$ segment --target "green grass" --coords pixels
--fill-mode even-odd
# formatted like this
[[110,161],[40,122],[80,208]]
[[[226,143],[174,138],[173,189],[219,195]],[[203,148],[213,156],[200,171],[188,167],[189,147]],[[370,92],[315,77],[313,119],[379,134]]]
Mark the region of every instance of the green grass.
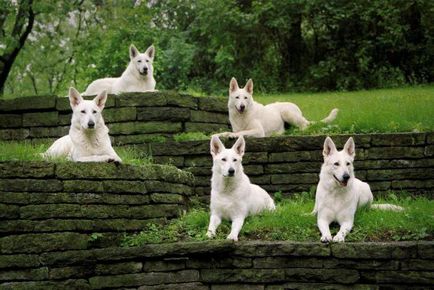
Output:
[[392,132],[421,132],[434,130],[434,85],[428,86],[417,86],[400,88],[371,90],[351,92],[298,93],[263,95],[255,94],[254,99],[260,103],[267,104],[278,101],[289,101],[298,105],[307,119],[317,121],[327,116],[331,109],[336,107],[340,110],[337,119],[330,125],[317,124],[303,131],[291,127],[285,134],[299,135],[353,133]]
[[210,138],[211,137],[201,132],[186,132],[184,133],[180,133],[173,136],[174,141],[178,142],[187,141],[188,141],[209,140]]
[[[347,236],[346,241],[392,241],[415,240],[432,240],[434,236],[434,201],[424,197],[412,197],[403,193],[404,197],[397,199],[395,194],[391,193],[386,199],[379,199],[375,203],[391,203],[403,206],[406,211],[400,212],[360,209],[356,215],[353,231]],[[316,218],[309,213],[313,210],[314,201],[309,193],[295,195],[292,199],[284,199],[277,203],[277,209],[273,212],[268,212],[247,218],[239,236],[239,240],[279,240],[302,241],[319,241],[320,235],[316,225]],[[149,243],[156,243],[182,241],[197,241],[208,240],[205,235],[209,220],[209,214],[207,209],[194,209],[178,219],[170,221],[167,225],[151,224],[139,234],[125,236],[122,246],[137,246]],[[225,239],[230,231],[230,223],[226,221],[218,228],[216,239]],[[331,228],[333,235],[338,231],[338,226],[334,224]]]
[[[40,154],[46,151],[51,144],[43,144],[45,143],[36,144],[26,141],[14,142],[0,142],[0,161],[40,161],[44,160]],[[144,153],[135,149],[133,145],[128,147],[120,147],[114,148],[125,164],[140,165],[152,164],[152,158]],[[67,162],[66,158],[57,158],[50,161],[57,162]]]

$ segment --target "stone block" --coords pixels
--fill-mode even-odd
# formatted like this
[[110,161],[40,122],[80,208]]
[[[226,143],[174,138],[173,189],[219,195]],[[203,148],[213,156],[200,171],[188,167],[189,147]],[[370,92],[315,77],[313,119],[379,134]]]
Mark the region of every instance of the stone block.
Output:
[[0,114],[0,128],[18,128],[22,127],[22,115],[20,114]]
[[82,234],[64,232],[66,233],[40,234],[34,234],[12,235],[0,238],[0,253],[3,254],[26,253],[39,253],[53,251],[58,251],[73,250],[86,249],[88,245],[88,235]]
[[95,274],[98,275],[113,275],[124,274],[137,273],[142,271],[143,265],[141,262],[120,262],[122,263],[100,264],[96,265],[95,270]]
[[5,112],[14,111],[32,110],[47,109],[54,109],[55,105],[55,101],[56,97],[54,96],[34,96],[30,97],[25,97],[13,99],[4,100],[0,100],[0,111],[7,111]]
[[425,133],[390,133],[388,134],[372,134],[371,138],[371,142],[372,146],[391,146],[395,147],[404,146],[425,145]]
[[0,162],[0,176],[3,178],[15,177],[24,178],[46,178],[54,176],[54,165],[53,163],[37,161],[9,161],[7,162]]
[[400,259],[417,258],[417,250],[418,250],[416,242],[408,242],[386,243],[359,243],[331,244],[332,256],[339,258],[364,259]]
[[56,127],[31,127],[30,130],[30,137],[35,138],[53,137],[57,138],[62,137],[69,134],[69,131],[70,127],[68,126],[60,126]]
[[271,164],[265,165],[265,173],[273,173],[271,174],[280,173],[319,173],[321,168],[321,163],[317,162],[299,162],[295,163],[283,163]]
[[200,97],[199,99],[198,97],[198,102],[199,110],[205,111],[214,112],[228,113],[227,103],[227,99],[226,98],[216,97]]
[[[150,150],[153,156],[159,156],[161,155],[166,156],[197,155],[204,155],[205,152],[209,152],[209,141],[195,141],[175,142],[171,142],[150,144]],[[205,155],[210,156],[208,153]]]
[[58,180],[52,179],[43,180],[37,179],[0,179],[0,191],[21,192],[57,192],[62,191],[63,187],[62,182]]
[[202,282],[213,284],[218,283],[227,283],[240,282],[247,283],[245,282],[254,283],[273,283],[285,281],[285,273],[280,269],[202,269],[201,272]]
[[424,147],[374,147],[367,150],[367,157],[370,159],[389,159],[420,158],[424,158]]
[[318,181],[318,174],[316,173],[303,173],[301,174],[279,174],[271,175],[271,184],[291,184],[295,183],[302,184],[316,184]]
[[198,105],[198,98],[185,94],[180,94],[179,92],[173,91],[167,91],[162,93],[166,96],[165,97],[168,105],[171,106],[183,107],[186,108],[197,109]]
[[269,162],[275,163],[290,162],[311,161],[315,161],[318,163],[322,163],[322,151],[320,150],[316,150],[314,151],[303,151],[281,152],[277,153],[271,152],[269,155]]
[[407,285],[411,286],[416,285],[432,285],[434,277],[434,271],[402,271],[378,271],[362,272],[362,279],[369,282],[378,284],[383,283],[391,283],[401,285]]
[[137,120],[142,121],[170,121],[174,122],[179,121],[186,121],[190,119],[190,109],[186,108],[166,107],[144,107],[138,108],[137,115]]
[[54,111],[50,112],[44,112],[28,113],[24,113],[23,116],[23,126],[26,127],[48,126],[57,126],[58,124],[58,113],[57,111]]
[[186,122],[185,125],[185,132],[197,132],[210,133],[214,133],[226,131],[229,129],[227,124],[206,123],[202,122]]
[[353,284],[357,282],[360,278],[359,272],[355,270],[345,269],[311,269],[295,268],[285,269],[285,278],[287,281],[308,282],[323,282],[345,284]]
[[296,257],[328,257],[331,255],[330,246],[319,243],[307,242],[290,242],[280,241],[276,242],[258,241],[247,241],[245,242],[239,242],[234,254],[247,257],[291,256]]
[[191,120],[192,122],[213,123],[217,123],[227,125],[224,127],[228,127],[229,121],[228,114],[226,114],[211,112],[203,111],[191,110]]
[[127,122],[123,123],[116,123],[108,124],[109,129],[111,134],[116,135],[143,134],[141,133],[177,133],[182,131],[182,123],[176,122]]
[[23,140],[29,137],[29,129],[1,129],[0,132],[0,140]]
[[433,173],[431,171],[424,168],[410,168],[406,169],[397,169],[377,170],[373,170],[367,171],[367,179],[370,181],[376,181],[381,180],[388,181],[404,179],[406,180],[411,179],[430,179],[433,177]]
[[136,108],[134,107],[124,107],[122,108],[113,108],[105,109],[102,114],[104,119],[105,123],[112,123],[119,122],[132,121],[136,120],[137,115]]
[[143,272],[162,272],[171,271],[182,270],[186,268],[185,265],[185,259],[179,258],[180,259],[159,260],[149,260],[144,262],[143,265]]
[[160,92],[146,92],[142,93],[122,93],[117,96],[116,101],[116,107],[127,107],[129,106],[134,107],[146,107],[159,106],[163,106],[167,105],[167,101],[164,95]]
[[15,268],[35,268],[40,266],[40,260],[38,255],[19,254],[17,255],[0,255],[0,269]]
[[15,280],[24,281],[31,281],[46,280],[48,277],[48,268],[44,267],[43,268],[33,269],[18,269],[5,271],[1,271],[0,274],[0,281],[17,281]]
[[154,203],[158,203],[177,204],[185,204],[184,198],[183,196],[179,194],[163,193],[153,193],[155,194],[151,194],[150,198]]
[[114,136],[114,139],[113,144],[118,145],[141,144],[146,143],[156,143],[161,144],[165,142],[166,142],[167,138],[169,138],[169,133],[153,133],[149,134],[127,135],[120,135]]

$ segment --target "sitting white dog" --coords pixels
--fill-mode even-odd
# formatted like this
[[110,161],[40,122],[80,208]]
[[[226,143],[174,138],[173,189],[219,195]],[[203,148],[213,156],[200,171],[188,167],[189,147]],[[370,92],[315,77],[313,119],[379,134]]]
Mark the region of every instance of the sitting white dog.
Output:
[[55,141],[43,155],[44,158],[65,157],[73,161],[84,162],[111,162],[120,163],[121,159],[116,153],[112,147],[110,138],[108,134],[109,130],[105,124],[101,113],[105,105],[108,94],[104,91],[100,93],[92,100],[84,100],[76,89],[70,87],[69,94],[70,104],[73,112],[69,134]]
[[210,205],[211,213],[207,236],[211,238],[215,235],[217,227],[220,225],[222,219],[228,219],[232,221],[231,233],[226,238],[236,241],[245,219],[249,215],[258,213],[264,210],[274,210],[275,206],[273,200],[266,191],[257,185],[251,184],[249,179],[243,171],[241,162],[245,149],[245,142],[242,136],[237,140],[231,149],[226,149],[218,137],[213,136],[210,145],[210,150],[213,157],[213,161],[211,185],[211,201]]
[[155,49],[152,44],[144,53],[140,53],[136,47],[132,44],[129,50],[130,58],[130,62],[126,69],[119,78],[104,78],[93,81],[87,88],[83,95],[94,95],[104,90],[106,90],[108,94],[117,94],[123,92],[138,92],[153,91],[155,90],[156,82],[153,76],[153,62],[155,54]]
[[[307,128],[314,121],[309,121],[303,117],[302,113],[298,106],[289,102],[278,102],[266,105],[265,106],[254,101],[252,96],[253,92],[253,82],[250,78],[243,89],[239,88],[236,78],[232,78],[230,82],[228,103],[229,117],[233,132],[227,132],[216,134],[217,136],[235,138],[241,136],[266,137],[270,136],[275,133],[280,134],[284,133],[284,126],[285,122],[303,129]],[[333,109],[327,117],[320,121],[324,123],[331,123],[336,117],[339,109]]]
[[[389,204],[379,204],[371,205],[373,197],[369,184],[355,178],[353,163],[355,155],[355,144],[352,137],[349,138],[341,151],[337,151],[335,144],[330,137],[326,137],[323,148],[324,163],[321,168],[320,177],[316,192],[315,205],[312,213],[317,215],[317,224],[321,234],[321,242],[344,242],[346,236],[351,230],[353,226],[355,213],[357,209],[363,206],[371,206],[371,208],[399,211],[404,209],[401,207]],[[332,238],[329,226],[334,220],[340,224],[340,231]]]

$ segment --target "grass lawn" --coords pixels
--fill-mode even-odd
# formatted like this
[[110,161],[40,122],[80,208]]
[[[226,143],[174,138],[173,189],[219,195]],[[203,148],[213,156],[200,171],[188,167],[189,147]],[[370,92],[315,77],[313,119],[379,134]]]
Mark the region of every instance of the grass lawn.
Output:
[[[432,240],[434,236],[434,201],[424,197],[413,198],[408,194],[398,199],[392,192],[387,199],[379,200],[375,203],[391,203],[404,206],[405,212],[398,212],[362,209],[356,214],[355,225],[351,233],[347,236],[346,241],[392,241],[415,240]],[[263,240],[319,241],[320,233],[316,226],[316,217],[310,215],[314,204],[313,197],[306,193],[296,195],[290,199],[285,199],[278,201],[276,212],[269,212],[247,218],[239,236],[240,240],[258,239]],[[205,235],[209,221],[209,209],[193,209],[178,219],[170,221],[167,225],[150,224],[144,231],[135,235],[125,236],[122,246],[137,246],[149,243],[184,241],[195,241],[208,240]],[[230,223],[226,221],[217,230],[217,239],[225,239],[230,231]],[[338,230],[337,225],[331,228],[334,235]],[[274,200],[279,200],[277,193]]]
[[[27,141],[22,141],[18,142],[14,141],[10,142],[2,141],[0,143],[0,161],[40,161],[44,160],[40,154],[46,151],[51,144],[33,144]],[[140,165],[144,165],[152,163],[152,158],[146,155],[139,151],[134,149],[134,146],[130,146],[126,147],[116,147],[114,148],[125,164]],[[65,158],[56,158],[51,161],[58,162],[64,162],[68,160]]]
[[298,105],[309,120],[319,120],[325,117],[332,108],[338,108],[340,111],[336,120],[329,126],[325,127],[316,125],[304,131],[289,129],[287,134],[317,134],[385,132],[434,131],[434,85],[428,86],[419,86],[389,89],[384,89],[349,92],[300,93],[296,93],[265,95],[254,95],[255,100],[264,104],[280,101],[289,101]]

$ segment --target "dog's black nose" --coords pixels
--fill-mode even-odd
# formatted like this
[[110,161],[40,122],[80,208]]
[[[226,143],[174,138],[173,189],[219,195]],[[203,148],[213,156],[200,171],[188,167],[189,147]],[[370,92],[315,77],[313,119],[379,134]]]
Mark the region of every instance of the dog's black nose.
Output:
[[350,179],[350,175],[346,173],[343,175],[343,180],[346,181],[348,181]]
[[88,124],[88,128],[94,128],[95,127],[95,123],[93,121],[89,121]]
[[228,171],[229,176],[234,176],[235,170],[232,168],[231,167]]

